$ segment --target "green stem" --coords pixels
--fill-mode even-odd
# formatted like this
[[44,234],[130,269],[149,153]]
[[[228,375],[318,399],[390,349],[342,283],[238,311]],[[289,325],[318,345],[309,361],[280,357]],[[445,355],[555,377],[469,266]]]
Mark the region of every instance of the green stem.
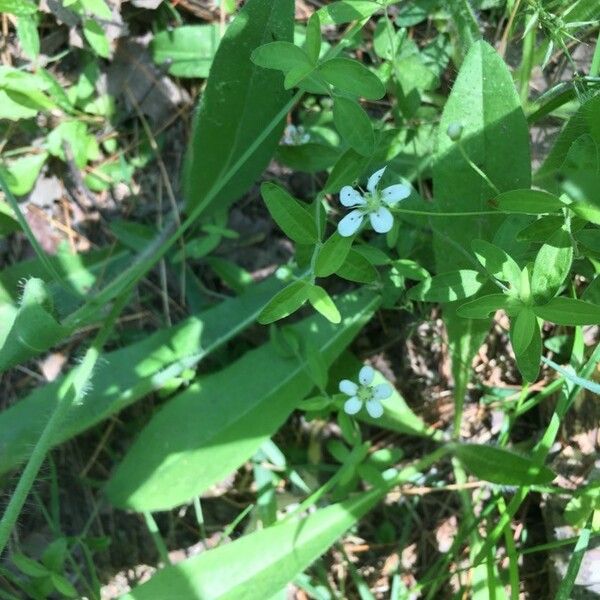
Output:
[[87,385],[99,356],[102,347],[107,340],[120,313],[127,301],[130,294],[126,293],[118,298],[91,346],[87,351],[80,365],[66,377],[58,392],[58,401],[55,409],[45,426],[35,446],[0,522],[0,555],[4,549],[24,504],[48,452],[53,444],[56,432],[60,427],[71,408],[83,398]]
[[600,30],[598,36],[589,72],[589,77],[597,77],[600,73]]
[[500,194],[500,190],[498,188],[491,180],[470,158],[466,152],[459,139],[456,143],[461,154],[465,160],[469,165],[494,191],[498,195]]
[[162,537],[158,526],[151,512],[147,511],[144,511],[143,515],[147,527],[160,557],[164,565],[170,565],[171,561],[168,554],[168,550]]
[[533,65],[533,61],[535,46],[536,28],[534,27],[528,31],[523,41],[523,52],[519,76],[520,98],[523,105],[525,106],[527,102],[529,94],[529,84]]

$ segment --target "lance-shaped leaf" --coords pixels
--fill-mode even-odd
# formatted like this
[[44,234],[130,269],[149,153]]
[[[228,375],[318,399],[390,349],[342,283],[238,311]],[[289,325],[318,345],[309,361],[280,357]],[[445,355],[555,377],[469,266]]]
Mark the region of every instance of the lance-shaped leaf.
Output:
[[534,306],[533,309],[537,316],[547,321],[561,325],[595,325],[600,324],[600,305],[576,299],[564,297],[558,297],[552,299],[546,304],[539,306]]
[[[168,402],[153,418],[133,445],[107,485],[106,491],[110,500],[117,506],[139,510],[166,510],[188,501],[228,475],[246,461],[269,438],[275,433],[299,402],[313,387],[305,358],[285,357],[270,342],[247,353],[223,370],[204,377]],[[319,351],[320,360],[327,367],[337,358],[371,316],[379,300],[369,292],[349,294],[336,301],[343,319],[339,325],[331,325],[318,314],[290,327]]]
[[[205,200],[216,186],[224,185],[212,200],[212,206],[221,208],[239,198],[252,184],[269,162],[283,132],[284,118],[255,150],[250,151],[255,142],[271,124],[290,98],[290,93],[284,90],[282,73],[257,66],[250,59],[251,53],[260,46],[274,40],[292,42],[294,1],[290,0],[248,0],[228,28],[217,50],[195,119],[185,164],[183,181],[186,207],[189,212],[200,206],[206,209]],[[223,181],[235,166],[235,176]]]
[[456,312],[460,317],[475,319],[487,319],[500,309],[506,309],[515,301],[506,294],[490,294],[479,297],[459,306]]
[[502,212],[521,214],[529,214],[533,215],[555,213],[561,210],[565,205],[558,197],[545,191],[529,189],[519,189],[507,191],[490,200],[490,205]]
[[[90,382],[90,388],[81,404],[73,407],[57,431],[53,440],[54,444],[61,443],[114,414],[153,391],[170,383],[186,370],[194,367],[205,357],[254,323],[264,304],[282,285],[277,279],[271,278],[255,286],[238,298],[227,300],[171,328],[158,331],[138,342],[101,356]],[[60,377],[53,382],[39,388],[0,414],[0,473],[4,473],[19,464],[28,457],[55,406],[64,377]]]
[[[537,378],[539,373],[542,351],[542,343],[539,325],[537,319],[533,319],[533,330],[529,344],[524,348],[518,345],[522,342],[518,339],[522,332],[515,332],[515,320],[511,321],[511,328],[510,335],[518,369],[525,380],[529,382],[534,382]],[[515,335],[518,337],[515,342]],[[520,351],[517,353],[517,346]]]
[[451,447],[453,452],[470,472],[482,479],[499,484],[512,485],[532,485],[537,484],[542,485],[550,483],[556,477],[552,470],[545,466],[539,466],[531,458],[500,448],[479,444],[455,444]]
[[520,355],[524,353],[531,342],[533,337],[536,325],[536,316],[533,310],[529,307],[523,307],[518,313],[511,323],[511,341],[513,345],[513,349],[516,355]]
[[309,297],[310,288],[310,284],[302,280],[298,280],[291,283],[269,300],[258,317],[258,322],[264,325],[269,324],[286,317],[294,313],[305,304]]
[[147,582],[121,597],[121,600],[155,600],[159,598],[212,598],[222,600],[263,600],[271,598],[320,556],[383,497],[385,491],[377,489],[359,495],[343,502],[318,510],[304,519],[294,518],[250,534],[238,540],[163,569]]
[[513,258],[509,255],[501,248],[484,240],[477,239],[472,241],[471,247],[477,258],[484,268],[494,277],[502,281],[509,282],[518,290],[521,274],[521,270]]

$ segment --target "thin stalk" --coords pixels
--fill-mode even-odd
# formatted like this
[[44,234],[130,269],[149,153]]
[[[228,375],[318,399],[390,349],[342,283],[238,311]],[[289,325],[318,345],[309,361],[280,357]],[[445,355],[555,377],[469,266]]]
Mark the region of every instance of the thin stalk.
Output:
[[64,381],[58,392],[58,401],[55,409],[45,426],[35,446],[0,522],[0,554],[4,550],[24,504],[47,454],[52,447],[55,435],[69,411],[74,405],[81,401],[103,346],[107,340],[121,311],[124,307],[129,297],[129,292],[118,298],[91,346],[87,351],[81,363]]
[[600,30],[598,36],[596,43],[591,65],[590,64],[589,77],[597,77],[600,73]]
[[153,540],[160,557],[164,565],[168,565],[172,562],[169,557],[167,548],[161,535],[160,530],[151,512],[145,510],[143,514],[146,525]]

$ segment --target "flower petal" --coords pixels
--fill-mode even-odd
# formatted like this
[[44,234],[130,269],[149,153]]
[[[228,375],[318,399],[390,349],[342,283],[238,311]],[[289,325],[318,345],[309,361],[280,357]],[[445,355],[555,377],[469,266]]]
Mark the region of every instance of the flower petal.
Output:
[[361,194],[350,186],[344,186],[340,192],[340,201],[344,206],[348,207],[352,207],[360,205],[365,205],[366,201]]
[[358,385],[350,380],[345,379],[340,381],[339,386],[339,391],[349,396],[353,396],[357,393],[358,389]]
[[358,397],[354,396],[345,402],[344,407],[344,411],[348,414],[352,415],[357,413],[361,410],[362,406],[362,402]]
[[392,229],[393,223],[393,217],[389,210],[384,207],[380,207],[378,210],[370,213],[369,214],[370,221],[373,228],[377,233],[386,233]]
[[374,379],[375,371],[371,366],[366,365],[361,368],[359,375],[359,380],[362,385],[370,385]]
[[359,228],[363,221],[364,215],[360,210],[354,210],[344,217],[338,224],[338,230],[339,234],[343,237],[349,237],[353,235]]
[[383,415],[384,409],[380,401],[376,399],[371,400],[367,401],[366,406],[367,411],[370,416],[375,419],[380,417]]
[[392,395],[393,391],[392,387],[386,383],[376,385],[373,389],[373,399],[380,400],[387,399]]
[[411,192],[411,188],[409,186],[402,184],[398,184],[387,187],[381,193],[382,199],[388,206],[392,206],[396,203],[410,196]]
[[387,166],[379,170],[374,173],[369,177],[367,185],[367,189],[370,193],[374,192],[382,177],[387,167]]

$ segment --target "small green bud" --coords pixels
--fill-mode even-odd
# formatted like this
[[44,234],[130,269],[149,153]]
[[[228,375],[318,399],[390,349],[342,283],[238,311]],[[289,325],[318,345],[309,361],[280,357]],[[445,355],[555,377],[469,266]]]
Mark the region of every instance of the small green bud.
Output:
[[453,141],[458,141],[461,137],[463,130],[463,124],[455,122],[449,125],[447,129],[447,134],[449,138]]

